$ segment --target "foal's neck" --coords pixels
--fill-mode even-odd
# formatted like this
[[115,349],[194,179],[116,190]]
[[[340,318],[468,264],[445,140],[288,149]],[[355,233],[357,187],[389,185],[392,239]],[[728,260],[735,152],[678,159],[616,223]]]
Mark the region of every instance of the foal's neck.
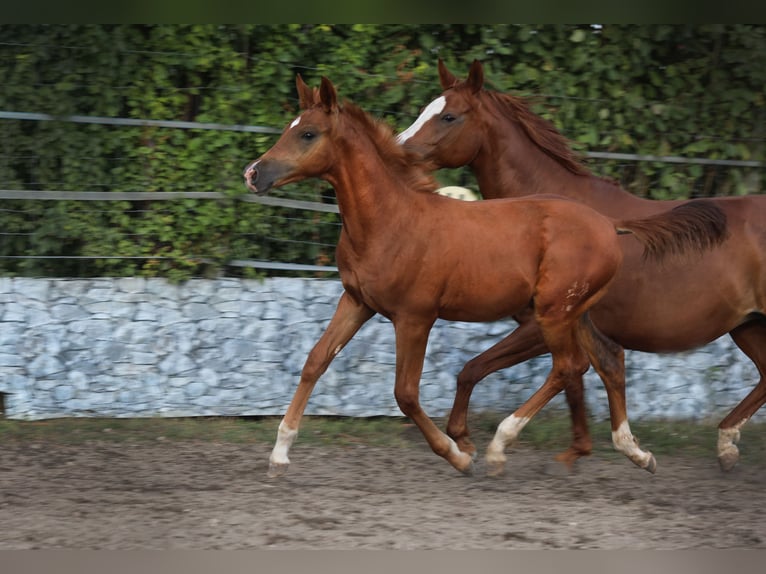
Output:
[[339,160],[324,177],[335,188],[337,201],[342,218],[344,231],[355,240],[356,244],[367,243],[379,233],[385,233],[392,223],[392,219],[400,220],[408,214],[407,203],[416,193],[408,188],[405,178],[401,176],[400,171],[383,156],[371,138],[362,131],[351,132],[337,140]]

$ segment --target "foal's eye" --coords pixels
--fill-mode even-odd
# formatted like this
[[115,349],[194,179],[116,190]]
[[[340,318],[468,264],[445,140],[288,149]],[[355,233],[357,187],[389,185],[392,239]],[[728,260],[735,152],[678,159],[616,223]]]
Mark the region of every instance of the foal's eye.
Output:
[[309,141],[315,138],[315,134],[314,133],[310,131],[306,131],[301,134],[301,138],[307,141]]
[[447,122],[445,123],[450,123],[456,120],[455,116],[449,113],[446,113],[441,117],[442,121]]

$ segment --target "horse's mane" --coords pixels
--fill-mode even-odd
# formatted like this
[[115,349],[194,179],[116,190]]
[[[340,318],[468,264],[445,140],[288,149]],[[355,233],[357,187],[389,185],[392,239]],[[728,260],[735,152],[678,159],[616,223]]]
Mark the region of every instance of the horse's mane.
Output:
[[427,165],[414,153],[407,150],[396,141],[393,128],[384,122],[373,117],[357,106],[345,100],[342,107],[343,113],[349,116],[355,121],[362,124],[362,128],[366,131],[381,156],[404,181],[408,187],[417,191],[432,193],[438,188],[438,184]]
[[530,140],[549,156],[569,171],[577,175],[593,175],[582,162],[580,155],[572,149],[570,141],[557,131],[553,124],[532,112],[527,104],[523,99],[504,93],[483,89],[483,93],[487,95],[504,116],[518,123]]

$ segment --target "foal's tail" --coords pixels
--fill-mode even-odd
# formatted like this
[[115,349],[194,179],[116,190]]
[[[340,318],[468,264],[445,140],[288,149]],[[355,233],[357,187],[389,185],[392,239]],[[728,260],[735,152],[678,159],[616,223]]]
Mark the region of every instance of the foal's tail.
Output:
[[692,200],[676,207],[669,211],[643,219],[617,221],[616,226],[617,234],[633,234],[644,246],[644,258],[660,260],[669,254],[683,254],[690,250],[702,252],[722,244],[729,235],[726,214],[720,207],[710,200]]

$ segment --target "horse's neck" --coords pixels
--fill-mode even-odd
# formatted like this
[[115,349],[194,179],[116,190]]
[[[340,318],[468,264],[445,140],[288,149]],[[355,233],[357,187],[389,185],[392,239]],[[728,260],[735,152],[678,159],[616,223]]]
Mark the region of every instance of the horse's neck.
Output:
[[531,144],[525,148],[526,153],[516,153],[507,148],[503,151],[493,150],[489,153],[480,153],[471,165],[481,192],[485,199],[504,197],[518,197],[545,194],[554,194],[581,202],[606,215],[614,217],[637,217],[665,210],[669,207],[668,203],[649,200],[637,197],[622,189],[618,184],[596,176],[575,174],[540,150],[531,148]]
[[392,213],[397,220],[403,218],[408,211],[399,207],[407,199],[402,184],[389,173],[382,158],[378,155],[373,145],[359,138],[345,148],[344,159],[336,164],[325,179],[334,186],[345,233],[359,251],[374,241],[380,234],[385,235],[391,224]]

